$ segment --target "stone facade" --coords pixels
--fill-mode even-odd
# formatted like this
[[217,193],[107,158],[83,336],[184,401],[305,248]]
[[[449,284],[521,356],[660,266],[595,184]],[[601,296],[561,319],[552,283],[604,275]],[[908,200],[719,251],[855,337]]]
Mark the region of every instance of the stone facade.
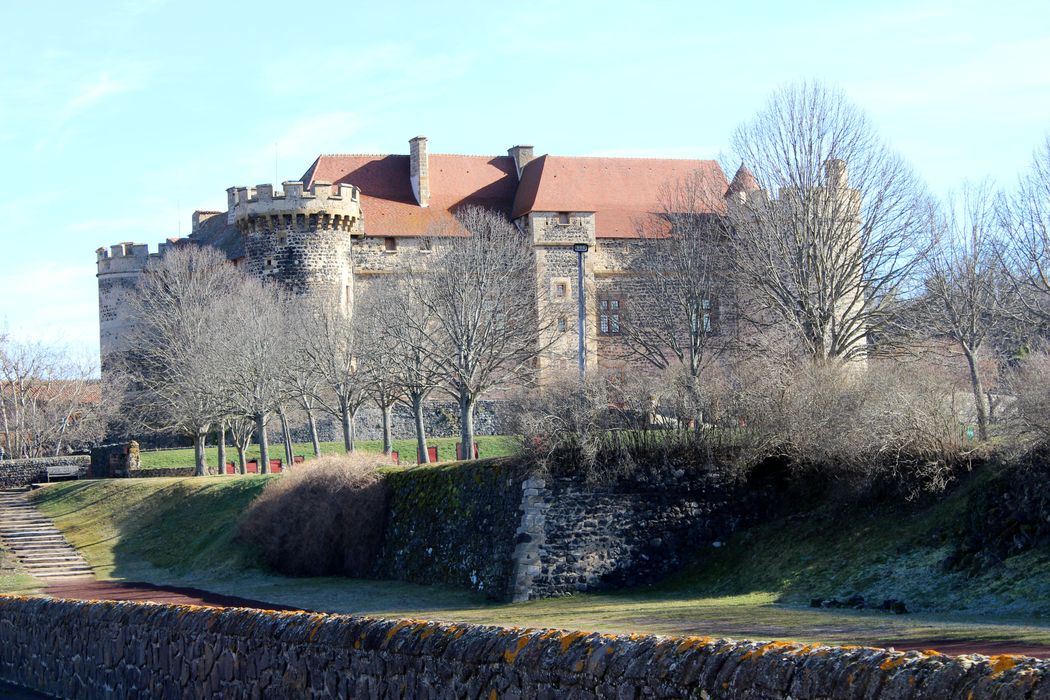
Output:
[[851,698],[877,700],[1050,698],[1050,662],[1015,656],[955,658],[934,653],[691,637],[630,636],[314,614],[132,603],[94,602],[0,596],[0,679],[53,696],[72,698],[349,698],[664,698],[833,700]]
[[83,478],[88,475],[90,467],[90,457],[82,455],[70,455],[72,456],[33,458],[0,461],[0,490],[7,489],[23,488],[34,483],[43,483],[48,481],[47,467],[74,465],[79,466],[79,477]]
[[764,512],[766,495],[762,487],[729,484],[715,471],[672,479],[673,483],[648,483],[640,480],[595,485],[576,478],[549,478],[510,464],[480,464],[411,470],[388,475],[391,509],[376,576],[424,583],[436,581],[470,588],[496,599],[517,601],[623,587],[655,580],[683,566],[687,560]]

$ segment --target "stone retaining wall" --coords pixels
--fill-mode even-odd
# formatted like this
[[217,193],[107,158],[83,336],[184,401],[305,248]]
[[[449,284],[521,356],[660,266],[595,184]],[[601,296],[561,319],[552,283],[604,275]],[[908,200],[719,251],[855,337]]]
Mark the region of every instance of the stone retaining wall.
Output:
[[76,464],[79,468],[79,475],[82,479],[88,475],[90,464],[90,457],[81,455],[50,457],[9,460],[0,460],[0,489],[22,488],[33,483],[47,482],[47,467],[54,466]]
[[618,636],[550,630],[528,630],[328,615],[133,603],[92,602],[0,596],[0,679],[58,697],[73,697],[372,698],[600,698],[679,697],[817,700],[847,698],[879,700],[1050,698],[1050,662],[1013,656],[953,658],[933,653],[808,646],[792,643],[741,642],[698,637]]

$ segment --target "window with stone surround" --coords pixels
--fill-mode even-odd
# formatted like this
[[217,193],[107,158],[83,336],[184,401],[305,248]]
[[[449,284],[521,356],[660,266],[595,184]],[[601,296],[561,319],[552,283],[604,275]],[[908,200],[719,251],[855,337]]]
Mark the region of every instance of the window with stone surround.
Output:
[[560,299],[565,299],[568,294],[568,284],[564,282],[556,282],[554,285],[554,294],[555,298]]
[[559,332],[565,332],[567,329],[567,318],[563,316],[558,318],[557,327]]
[[599,311],[599,334],[605,336],[621,335],[620,318],[621,302],[619,298],[615,297],[600,297],[598,301]]
[[384,252],[397,252],[397,239],[394,237],[384,237]]
[[558,212],[558,224],[567,226],[570,222],[570,216],[569,212]]

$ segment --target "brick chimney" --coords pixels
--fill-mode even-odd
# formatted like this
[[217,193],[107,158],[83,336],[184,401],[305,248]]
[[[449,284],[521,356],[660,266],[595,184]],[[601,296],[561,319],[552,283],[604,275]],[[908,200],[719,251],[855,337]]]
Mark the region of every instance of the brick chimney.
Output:
[[523,168],[534,158],[534,149],[532,145],[517,145],[508,149],[508,155],[514,160],[518,177],[520,181]]
[[430,195],[429,178],[429,170],[427,146],[427,138],[423,136],[417,136],[410,140],[410,174],[411,184],[418,203],[422,207],[428,207]]

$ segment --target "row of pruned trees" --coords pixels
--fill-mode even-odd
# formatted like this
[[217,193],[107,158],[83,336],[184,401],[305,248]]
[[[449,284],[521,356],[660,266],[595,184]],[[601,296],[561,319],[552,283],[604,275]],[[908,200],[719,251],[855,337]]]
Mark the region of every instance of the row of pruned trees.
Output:
[[461,444],[474,444],[474,414],[480,397],[497,385],[530,381],[536,356],[550,343],[550,326],[537,303],[533,254],[530,244],[501,213],[468,207],[459,213],[455,227],[428,256],[394,274],[372,278],[349,301],[325,286],[305,295],[290,293],[278,280],[263,281],[243,275],[214,250],[187,246],[169,252],[144,274],[135,302],[139,323],[124,364],[130,415],[142,417],[136,428],[178,432],[194,438],[196,473],[206,474],[204,443],[211,432],[219,431],[220,464],[225,461],[226,434],[237,448],[242,472],[245,450],[253,439],[259,444],[262,469],[267,469],[270,451],[266,427],[275,416],[279,420],[286,456],[291,461],[291,419],[304,416],[316,455],[320,450],[316,420],[321,413],[339,420],[347,453],[355,450],[355,417],[364,404],[372,401],[382,414],[384,451],[392,451],[392,413],[398,402],[412,409],[419,459],[427,462],[425,401],[438,391],[458,401]]

